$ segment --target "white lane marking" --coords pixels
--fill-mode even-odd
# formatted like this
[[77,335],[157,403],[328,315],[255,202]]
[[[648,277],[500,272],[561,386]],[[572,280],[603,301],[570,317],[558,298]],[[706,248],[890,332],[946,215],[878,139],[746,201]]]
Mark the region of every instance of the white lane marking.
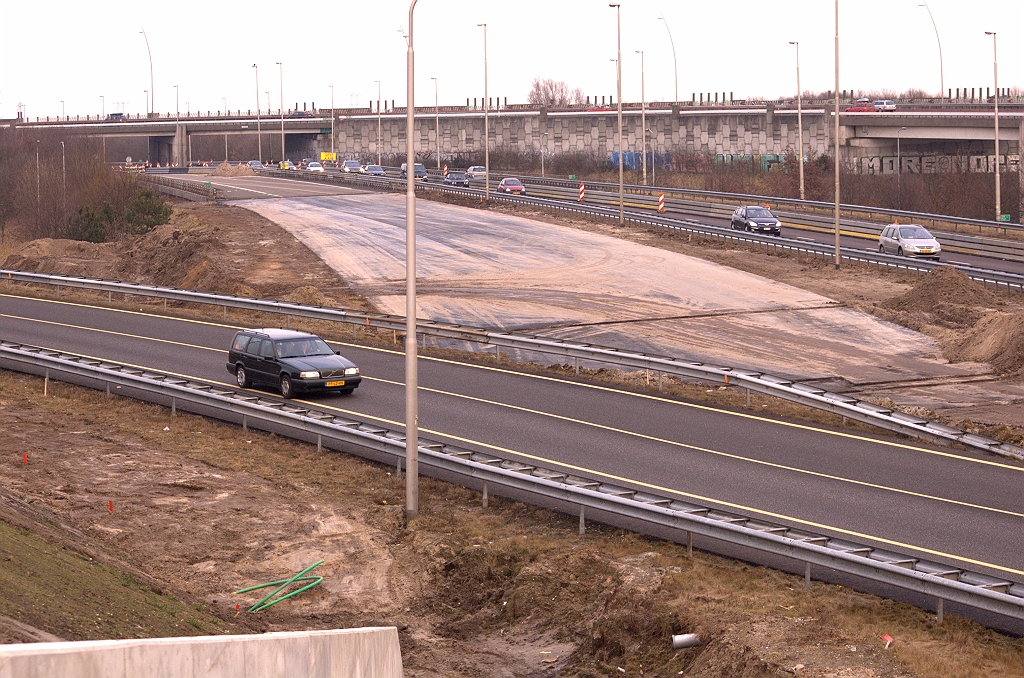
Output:
[[251,192],[272,197],[284,197],[278,194],[269,193],[257,190],[231,184],[227,184],[215,182],[210,182],[213,186],[217,186],[232,189],[234,189]]

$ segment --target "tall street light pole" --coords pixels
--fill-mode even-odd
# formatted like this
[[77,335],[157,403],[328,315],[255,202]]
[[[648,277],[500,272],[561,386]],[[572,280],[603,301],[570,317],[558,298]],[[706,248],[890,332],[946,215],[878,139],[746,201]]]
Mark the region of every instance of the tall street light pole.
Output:
[[146,111],[148,117],[149,107],[149,90],[144,90],[144,92],[146,100]]
[[437,169],[441,170],[441,160],[440,155],[441,151],[440,146],[439,113],[438,94],[438,80],[435,76],[430,79],[433,80],[435,85],[435,127],[436,135],[437,157]]
[[155,108],[155,93],[153,73],[153,65],[151,51],[148,41],[148,37],[143,26],[140,32],[144,37],[147,49],[149,60],[151,76],[151,84],[150,91],[152,95],[150,99],[150,107],[147,113],[148,116]]
[[418,485],[418,392],[416,300],[416,205],[415,201],[414,84],[413,13],[418,0],[411,0],[409,11],[407,55],[407,137],[406,228],[406,316],[405,361],[406,399],[406,516],[411,519],[418,515],[419,500]]
[[62,201],[62,206],[63,220],[67,220],[66,197],[66,163],[65,142],[61,140],[62,158],[62,180],[63,184]]
[[897,132],[897,167],[898,189],[898,198],[901,206],[902,206],[901,191],[901,176],[902,172],[901,155],[901,140],[900,136],[902,132],[908,128],[906,127],[901,127]]
[[933,25],[937,41],[940,64],[940,99],[946,95],[946,90],[944,86],[944,77],[943,60],[941,46],[941,42],[934,18],[926,1],[918,6],[920,6],[925,8]]
[[334,85],[329,85],[331,92],[331,152],[337,162],[336,154],[335,147],[336,149],[335,138],[335,125],[334,92]]
[[259,99],[258,65],[254,63],[252,67],[255,69],[255,79],[257,103],[257,112],[258,158],[262,166],[262,146],[261,123],[261,119]]
[[101,101],[101,118],[105,118],[105,97],[104,95],[100,95]]
[[642,143],[643,185],[647,186],[646,142],[646,112],[645,83],[644,50],[636,50],[641,56],[642,114],[641,139]]
[[39,150],[40,140],[37,139],[36,144],[36,163],[37,185],[37,219],[36,226],[38,231],[41,221],[41,201],[40,178],[40,173]]
[[671,48],[672,48],[674,65],[675,85],[675,97],[674,102],[679,103],[678,84],[678,65],[674,43],[668,23],[663,14],[659,18],[659,20],[663,21],[669,36]]
[[484,140],[485,152],[485,188],[484,201],[489,201],[489,180],[490,176],[489,169],[489,111],[488,88],[487,40],[487,23],[479,23],[477,27],[483,27],[484,47],[484,110],[485,136]]
[[62,119],[65,118],[65,101],[63,100],[61,100],[62,110]]
[[838,271],[841,262],[840,241],[840,147],[839,134],[840,130],[839,89],[839,0],[835,0],[835,79],[834,102],[834,174],[835,190],[834,197],[835,201],[834,208],[834,231],[835,267]]
[[281,159],[282,161],[286,159],[285,145],[285,119],[283,101],[283,67],[282,62],[275,62],[279,67],[280,97],[281,139]]
[[624,227],[624,189],[623,166],[623,134],[622,111],[622,89],[621,66],[621,8],[619,3],[609,3],[609,7],[615,8],[617,16],[617,57],[616,64],[617,86],[617,111],[618,133],[619,177],[619,225]]
[[378,165],[381,165],[382,154],[381,139],[381,80],[375,81],[378,86],[377,111],[377,120],[378,124],[377,133],[377,144]]
[[179,98],[179,85],[174,85],[176,101],[176,126],[178,123],[180,115]]
[[796,46],[796,64],[798,99],[798,145],[799,167],[799,193],[801,201],[805,199],[804,166],[804,151],[802,131],[802,91],[800,75],[799,41],[791,41],[789,44]]
[[998,101],[999,97],[998,78],[997,49],[997,33],[985,31],[986,35],[991,35],[993,39],[993,58],[994,80],[994,109],[995,165],[995,209],[997,222],[1001,219],[1000,188],[999,153],[1000,144],[999,139],[999,116]]

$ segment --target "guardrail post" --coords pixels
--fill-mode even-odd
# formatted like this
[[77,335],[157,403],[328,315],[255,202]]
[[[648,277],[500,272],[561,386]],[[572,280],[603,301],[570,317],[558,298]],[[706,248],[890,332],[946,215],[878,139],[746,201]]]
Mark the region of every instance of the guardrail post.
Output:
[[223,307],[223,320],[226,321],[227,319],[227,307],[225,304]]
[[49,370],[47,369],[45,370],[44,379],[44,397],[46,397],[47,396],[49,376]]
[[575,373],[578,377],[579,373],[579,359],[580,358],[576,357],[574,358],[575,362]]
[[165,314],[167,311],[167,300],[166,297],[163,301],[163,310]]
[[171,416],[174,417],[176,416],[176,398],[172,396],[171,401]]
[[687,538],[687,557],[691,559],[693,554],[692,551],[692,532],[688,531],[686,532]]
[[243,432],[248,432],[247,421],[247,416],[243,414],[242,424],[242,428]]
[[579,523],[579,535],[585,535],[586,530],[585,521],[585,506],[581,504],[580,506]]
[[318,433],[317,438],[317,451],[318,453],[322,453],[322,435]]
[[111,304],[112,302],[112,292],[108,290],[108,304]]
[[402,457],[397,457],[397,461],[396,478],[401,481],[402,471]]
[[500,346],[496,345],[495,347],[496,359],[496,363],[500,363],[501,359],[500,354]]
[[286,321],[285,325],[287,329],[290,329],[290,315],[286,314]]
[[936,608],[936,619],[937,623],[941,625],[943,622],[943,602],[944,602],[942,598],[938,598]]
[[59,301],[60,297],[60,285],[57,285],[56,288],[56,297]]
[[487,480],[483,481],[482,494],[482,508],[487,510],[488,506],[488,485]]
[[659,371],[657,372],[658,378],[658,391],[662,393],[662,373],[663,372]]
[[352,329],[352,337],[353,341],[357,341],[357,335],[358,325],[354,323],[353,322]]
[[746,408],[750,408],[751,404],[750,389],[746,387]]
[[811,584],[811,562],[806,562],[805,565],[805,588],[810,588]]
[[110,385],[110,381],[106,382],[106,396],[109,398],[111,394]]

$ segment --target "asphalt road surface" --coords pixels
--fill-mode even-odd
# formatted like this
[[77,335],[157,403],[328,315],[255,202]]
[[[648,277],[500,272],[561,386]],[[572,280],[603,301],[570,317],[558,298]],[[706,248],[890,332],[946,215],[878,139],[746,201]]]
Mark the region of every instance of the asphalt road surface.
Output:
[[[732,412],[653,395],[443,359],[423,358],[420,362],[420,425],[424,435],[482,451],[492,450],[554,468],[564,468],[736,512],[1024,582],[1024,496],[1019,492],[1024,466],[979,454],[953,453],[936,448],[767,418],[748,411]],[[180,320],[54,301],[31,300],[0,295],[0,339],[58,349],[220,383],[234,382],[225,367],[226,349],[236,327],[217,323]],[[353,396],[311,398],[318,407],[396,428],[403,426],[403,354],[393,350],[338,343],[344,354],[359,364],[365,381]]]

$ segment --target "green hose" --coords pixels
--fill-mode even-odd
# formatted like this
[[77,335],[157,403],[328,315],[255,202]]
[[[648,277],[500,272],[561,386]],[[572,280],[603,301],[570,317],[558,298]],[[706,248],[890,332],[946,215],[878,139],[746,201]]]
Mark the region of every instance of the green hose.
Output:
[[[234,594],[240,594],[277,585],[275,590],[248,609],[248,612],[256,612],[266,609],[313,587],[323,582],[323,576],[302,576],[304,575],[324,562],[320,560],[299,572],[293,577],[289,579],[270,582],[241,589],[234,592]],[[272,600],[278,593],[293,583],[304,582],[312,582],[277,599]]]

